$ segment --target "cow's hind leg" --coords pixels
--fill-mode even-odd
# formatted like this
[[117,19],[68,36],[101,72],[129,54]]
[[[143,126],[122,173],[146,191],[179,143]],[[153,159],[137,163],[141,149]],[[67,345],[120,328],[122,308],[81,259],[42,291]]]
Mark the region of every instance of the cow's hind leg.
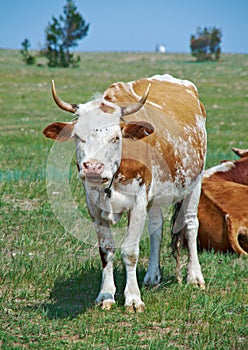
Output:
[[171,243],[172,251],[174,257],[176,261],[176,275],[178,283],[181,284],[182,282],[181,266],[180,257],[180,252],[183,240],[184,240],[185,234],[185,226],[182,228],[180,228],[184,225],[181,225],[178,215],[180,212],[182,207],[183,201],[180,201],[174,205],[172,218],[171,219],[171,231],[172,239]]
[[149,225],[148,223],[150,238],[150,256],[148,269],[146,274],[144,278],[144,285],[155,285],[159,284],[161,279],[160,264],[160,251],[162,236],[163,220],[163,216],[160,207],[156,206],[152,206],[149,212]]
[[184,198],[176,219],[175,220],[173,229],[175,234],[181,230],[183,230],[185,234],[185,238],[187,243],[188,253],[188,263],[187,282],[199,285],[201,288],[205,288],[205,284],[198,258],[197,249],[197,241],[198,227],[199,225],[197,216],[198,206],[200,196],[201,188],[201,181],[198,182],[192,193]]

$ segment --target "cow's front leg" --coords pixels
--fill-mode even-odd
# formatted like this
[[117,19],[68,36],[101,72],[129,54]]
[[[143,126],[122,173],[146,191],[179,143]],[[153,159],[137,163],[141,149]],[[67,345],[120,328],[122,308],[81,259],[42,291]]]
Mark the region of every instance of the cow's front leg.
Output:
[[101,285],[100,292],[95,302],[104,309],[110,310],[115,302],[115,298],[114,298],[116,290],[113,274],[113,260],[115,252],[114,243],[112,237],[111,231],[108,223],[104,220],[104,227],[102,221],[97,226],[95,222],[97,234],[98,234],[99,248],[102,264],[102,280]]
[[145,308],[145,305],[141,299],[141,297],[136,274],[136,270],[139,254],[139,246],[140,238],[142,234],[145,222],[146,216],[146,208],[141,199],[140,203],[137,203],[134,208],[131,209],[129,213],[129,222],[128,231],[121,248],[122,257],[126,270],[126,285],[124,293],[125,297],[125,305],[127,309],[132,310],[139,312],[143,312]]
[[110,309],[115,302],[115,295],[116,289],[114,281],[113,272],[113,260],[115,252],[114,242],[112,236],[110,228],[108,221],[102,218],[102,211],[97,204],[97,201],[93,202],[93,201],[86,191],[87,196],[86,197],[88,207],[94,226],[96,232],[98,237],[98,242],[100,255],[102,263],[102,279],[100,291],[96,300],[96,303],[104,309]]

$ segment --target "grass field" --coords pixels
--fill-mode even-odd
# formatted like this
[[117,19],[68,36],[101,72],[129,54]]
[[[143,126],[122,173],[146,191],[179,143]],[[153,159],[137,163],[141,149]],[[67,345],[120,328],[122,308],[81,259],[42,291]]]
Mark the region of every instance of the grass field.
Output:
[[[50,87],[51,79],[55,79],[59,96],[70,102],[87,102],[95,92],[103,92],[113,81],[127,81],[166,72],[180,78],[192,80],[198,87],[201,98],[207,110],[208,150],[207,167],[217,164],[221,159],[235,159],[230,147],[248,148],[248,55],[223,55],[220,62],[196,63],[189,55],[173,54],[160,55],[149,53],[81,53],[81,64],[79,69],[50,69],[45,66],[27,66],[22,63],[20,52],[0,50],[0,76],[1,134],[0,153],[1,227],[0,236],[1,256],[0,294],[1,304],[0,345],[2,349],[184,349],[248,349],[248,260],[233,254],[225,255],[203,252],[199,256],[206,283],[206,290],[202,291],[185,284],[179,286],[175,279],[175,262],[171,255],[168,222],[165,222],[165,230],[161,261],[163,269],[163,281],[158,287],[148,290],[141,286],[142,297],[146,305],[146,312],[142,314],[130,314],[125,311],[123,295],[125,275],[118,251],[115,261],[115,273],[117,289],[117,304],[109,313],[96,307],[94,302],[99,290],[101,277],[101,265],[97,248],[83,242],[64,230],[56,218],[49,203],[46,188],[46,165],[52,143],[43,137],[42,130],[49,123],[56,120],[65,121],[72,117],[57,108],[51,98]],[[143,239],[141,243],[140,261],[138,267],[138,278],[141,284],[148,263],[149,239]],[[71,185],[84,215],[86,215],[82,189],[76,178],[76,170],[72,163]]]

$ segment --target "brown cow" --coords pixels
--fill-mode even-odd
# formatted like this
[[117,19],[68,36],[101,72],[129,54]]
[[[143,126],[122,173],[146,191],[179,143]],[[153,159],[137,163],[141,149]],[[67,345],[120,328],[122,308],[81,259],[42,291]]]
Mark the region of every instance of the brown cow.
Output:
[[198,210],[199,228],[198,236],[199,248],[204,249],[223,252],[232,251],[244,255],[248,255],[248,212],[247,208],[248,192],[248,149],[242,150],[236,148],[232,150],[241,157],[238,161],[224,161],[219,165],[205,171],[202,184],[202,191]]

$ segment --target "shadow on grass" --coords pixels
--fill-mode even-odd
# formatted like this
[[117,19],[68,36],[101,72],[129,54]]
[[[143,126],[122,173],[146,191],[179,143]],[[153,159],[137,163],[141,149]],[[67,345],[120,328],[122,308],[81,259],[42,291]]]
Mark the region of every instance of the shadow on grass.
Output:
[[[50,293],[50,299],[51,301],[38,306],[37,309],[41,310],[44,316],[50,319],[75,319],[77,316],[86,312],[90,309],[96,307],[95,300],[100,290],[101,278],[101,268],[93,267],[88,268],[82,271],[78,270],[73,273],[69,278],[58,278],[55,282],[54,286]],[[114,277],[116,285],[116,304],[120,306],[124,306],[124,291],[126,279],[125,274],[125,270],[123,266],[118,266],[114,271]],[[176,282],[173,276],[164,276],[161,284],[155,287],[144,287],[151,293],[158,291],[165,286],[168,287]],[[138,283],[141,289],[146,270],[142,267],[139,268],[137,272]]]
[[67,279],[59,278],[56,280],[53,288],[50,293],[51,302],[43,305],[44,314],[50,319],[59,319],[68,318],[72,319],[85,312],[89,309],[95,306],[95,300],[100,287],[101,275],[101,270],[93,267],[83,271],[79,270],[75,272]]
[[[50,293],[51,302],[46,303],[41,306],[43,314],[50,319],[62,319],[66,318],[73,319],[79,315],[86,312],[90,309],[96,306],[95,301],[100,290],[101,278],[102,271],[100,267],[88,267],[83,270],[76,270],[68,279],[59,278],[55,281],[54,286]],[[116,300],[117,304],[123,305],[124,301],[124,296],[123,296],[125,284],[125,272],[123,267],[118,267],[114,272],[114,277],[117,289],[116,294]]]

